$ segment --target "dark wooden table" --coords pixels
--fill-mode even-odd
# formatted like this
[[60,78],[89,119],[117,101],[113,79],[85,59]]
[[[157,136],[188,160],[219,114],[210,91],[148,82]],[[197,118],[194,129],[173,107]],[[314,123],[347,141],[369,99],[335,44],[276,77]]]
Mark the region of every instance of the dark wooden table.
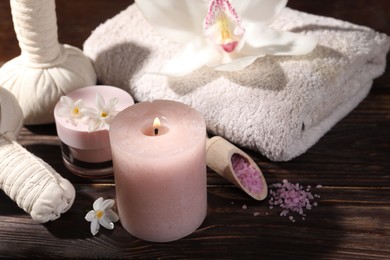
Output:
[[[334,127],[315,145],[303,155],[289,162],[281,163],[271,162],[259,154],[249,152],[260,166],[269,184],[278,183],[287,178],[291,182],[315,186],[320,183],[322,187],[313,191],[322,197],[318,200],[319,205],[308,213],[305,221],[291,222],[287,217],[280,217],[278,208],[269,209],[267,200],[261,202],[255,201],[210,170],[208,172],[208,214],[202,226],[188,237],[169,243],[149,243],[129,235],[118,222],[113,232],[102,228],[97,236],[92,236],[89,230],[89,223],[84,220],[85,213],[90,209],[94,200],[100,196],[107,198],[115,198],[114,178],[91,180],[83,179],[72,174],[63,165],[60,152],[59,142],[54,125],[46,125],[23,128],[19,141],[27,149],[43,159],[74,184],[77,194],[73,207],[58,220],[45,224],[37,224],[1,191],[0,194],[0,257],[44,257],[111,258],[118,257],[141,258],[235,258],[278,259],[390,259],[390,69],[384,75],[376,80],[369,95],[357,108]],[[57,0],[57,11],[60,41],[82,48],[82,44],[94,28],[133,2],[126,0],[85,0],[73,1]],[[303,11],[337,18],[368,26],[390,35],[390,5],[388,0],[291,0],[288,6]],[[0,64],[20,54],[12,24],[9,1],[0,1]],[[254,211],[260,215],[254,216]]]

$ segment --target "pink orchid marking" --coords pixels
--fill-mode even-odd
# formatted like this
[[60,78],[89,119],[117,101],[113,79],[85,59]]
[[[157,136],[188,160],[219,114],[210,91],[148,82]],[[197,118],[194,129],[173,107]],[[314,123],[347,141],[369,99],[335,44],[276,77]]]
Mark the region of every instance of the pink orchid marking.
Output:
[[209,6],[209,10],[204,22],[204,26],[205,34],[212,40],[222,47],[225,52],[229,53],[233,52],[236,48],[240,39],[244,32],[244,30],[240,24],[240,19],[234,8],[233,8],[228,0],[212,0]]

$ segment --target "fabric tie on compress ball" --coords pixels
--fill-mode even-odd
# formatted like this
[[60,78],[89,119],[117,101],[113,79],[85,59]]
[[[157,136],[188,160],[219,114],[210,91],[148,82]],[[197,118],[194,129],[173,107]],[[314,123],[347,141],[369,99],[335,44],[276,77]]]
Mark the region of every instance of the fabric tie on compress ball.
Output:
[[15,30],[21,51],[21,55],[4,64],[0,69],[0,85],[7,89],[15,95],[23,111],[24,117],[24,124],[30,125],[50,123],[54,122],[53,110],[55,105],[61,96],[78,88],[96,84],[96,75],[90,59],[85,56],[82,51],[75,47],[64,44],[59,44],[58,40],[55,7],[55,0],[39,0],[35,1],[23,0],[11,0],[12,15]]
[[15,97],[4,88],[0,87],[0,187],[18,206],[31,215],[34,220],[40,223],[44,223],[48,221],[57,219],[72,206],[75,198],[75,190],[72,184],[55,171],[52,167],[42,160],[29,152],[15,141],[21,128],[23,120],[22,112]]

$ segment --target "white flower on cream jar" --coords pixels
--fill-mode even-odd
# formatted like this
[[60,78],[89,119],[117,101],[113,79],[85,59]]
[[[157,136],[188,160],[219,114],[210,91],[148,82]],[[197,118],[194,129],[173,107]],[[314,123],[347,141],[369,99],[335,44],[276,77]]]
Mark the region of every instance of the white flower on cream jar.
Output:
[[61,141],[61,147],[63,160],[65,165],[69,170],[77,175],[84,177],[107,177],[113,174],[110,143],[108,134],[110,123],[117,113],[134,104],[133,98],[125,90],[110,86],[89,86],[74,91],[62,97],[55,107],[54,111],[57,133]]

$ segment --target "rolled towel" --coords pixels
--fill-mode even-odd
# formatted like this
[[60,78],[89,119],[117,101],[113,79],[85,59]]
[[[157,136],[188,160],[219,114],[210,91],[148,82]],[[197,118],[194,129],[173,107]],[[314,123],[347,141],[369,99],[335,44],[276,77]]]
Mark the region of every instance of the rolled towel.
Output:
[[22,125],[23,119],[22,111],[17,102],[16,98],[8,91],[0,87],[0,187],[18,206],[31,215],[35,221],[42,223],[59,218],[61,214],[67,211],[73,203],[75,196],[75,190],[72,184],[64,178],[45,162],[32,154],[15,141]]
[[84,44],[84,53],[92,59],[99,80],[104,84],[116,85],[130,92],[137,102],[158,99],[170,99],[185,103],[197,109],[205,118],[208,129],[212,134],[219,135],[240,146],[258,151],[270,159],[276,161],[287,161],[303,153],[318,141],[328,130],[353,109],[365,98],[371,87],[373,80],[384,72],[390,41],[387,35],[376,32],[372,29],[327,17],[323,17],[285,8],[275,21],[270,26],[274,28],[309,35],[317,38],[318,46],[311,54],[303,56],[268,56],[259,59],[246,69],[235,72],[220,72],[204,67],[184,77],[174,78],[148,73],[160,71],[167,62],[176,52],[180,46],[161,37],[149,25],[135,5],[132,5],[94,30]]

